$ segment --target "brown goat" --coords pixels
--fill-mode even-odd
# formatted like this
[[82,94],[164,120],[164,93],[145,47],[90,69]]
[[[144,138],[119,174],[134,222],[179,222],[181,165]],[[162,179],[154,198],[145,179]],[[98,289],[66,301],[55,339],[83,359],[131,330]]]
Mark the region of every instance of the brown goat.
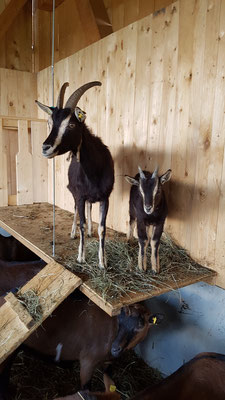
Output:
[[90,381],[95,367],[100,364],[119,356],[124,350],[131,349],[144,339],[149,329],[150,325],[159,323],[162,318],[160,314],[150,315],[149,310],[140,304],[136,304],[122,308],[121,313],[117,316],[111,317],[79,292],[75,291],[72,295],[67,298],[42,325],[26,340],[25,344],[37,351],[41,353],[52,357],[57,361],[67,361],[80,360],[80,376],[82,388],[86,387]]
[[16,288],[23,286],[26,282],[33,278],[46,264],[43,260],[36,261],[24,263],[16,262],[8,262],[0,260],[0,296],[4,295],[9,291]]
[[[104,378],[103,376],[105,387],[105,392],[97,392],[81,391],[74,394],[63,397],[56,398],[55,400],[120,400],[121,398],[120,394],[115,391],[115,385],[111,378],[106,374],[104,374]],[[111,391],[112,386],[114,391]]]
[[175,372],[160,383],[153,387],[148,388],[133,397],[132,400],[200,400],[198,399],[207,400],[225,400],[225,355],[214,353],[201,353],[185,364]]
[[16,262],[23,261],[31,261],[40,260],[40,258],[25,246],[12,236],[6,237],[0,234],[0,260],[9,261],[18,261]]

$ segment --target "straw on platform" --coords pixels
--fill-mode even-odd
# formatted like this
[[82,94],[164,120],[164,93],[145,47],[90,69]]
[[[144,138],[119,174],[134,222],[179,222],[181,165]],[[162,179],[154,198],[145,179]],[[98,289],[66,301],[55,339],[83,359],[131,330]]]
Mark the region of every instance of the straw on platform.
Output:
[[168,235],[164,234],[161,240],[159,253],[161,270],[159,274],[154,275],[151,270],[150,262],[151,256],[151,249],[148,245],[147,258],[149,263],[147,272],[140,271],[137,266],[139,246],[136,239],[131,245],[116,235],[114,238],[106,240],[107,269],[102,271],[98,266],[98,253],[99,243],[97,239],[88,240],[86,247],[86,262],[83,264],[79,264],[76,259],[76,253],[64,262],[65,266],[76,273],[83,273],[87,275],[90,286],[100,294],[104,300],[112,300],[122,295],[127,295],[138,292],[149,291],[158,288],[166,288],[171,291],[174,286],[174,282],[179,283],[190,275],[196,274],[197,275],[203,273],[203,268],[197,263],[190,258],[186,251],[175,244]]
[[24,305],[32,317],[35,321],[36,322],[41,321],[43,317],[43,312],[42,307],[40,303],[40,299],[38,295],[32,290],[28,290],[28,291],[22,294],[19,292],[17,293],[17,297],[20,302]]

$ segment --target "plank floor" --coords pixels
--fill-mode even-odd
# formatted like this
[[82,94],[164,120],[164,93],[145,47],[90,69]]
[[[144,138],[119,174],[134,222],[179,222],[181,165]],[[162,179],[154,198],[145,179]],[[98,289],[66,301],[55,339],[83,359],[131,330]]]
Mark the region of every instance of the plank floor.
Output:
[[[48,263],[55,260],[52,256],[52,218],[53,214],[52,205],[45,203],[40,203],[31,205],[0,207],[0,226],[11,234],[35,253]],[[168,282],[165,282],[164,287],[156,287],[148,291],[142,290],[138,292],[123,296],[122,294],[115,299],[107,301],[94,289],[88,279],[82,275],[82,284],[79,289],[94,302],[111,316],[118,314],[122,306],[131,304],[166,292],[173,289],[177,289],[200,281],[205,281],[212,283],[216,272],[206,268],[202,268],[200,274],[196,274],[190,273],[186,276],[177,282],[176,275],[172,280],[168,278]],[[73,240],[70,239],[70,233],[73,217],[72,213],[56,207],[56,242],[55,247],[56,261],[61,260],[60,264],[65,265],[68,258],[77,253],[79,243],[79,239]],[[111,229],[107,229],[107,237],[111,237],[116,233]],[[94,236],[97,236],[97,226],[95,223],[94,228]],[[120,240],[125,240],[124,234],[119,235]]]

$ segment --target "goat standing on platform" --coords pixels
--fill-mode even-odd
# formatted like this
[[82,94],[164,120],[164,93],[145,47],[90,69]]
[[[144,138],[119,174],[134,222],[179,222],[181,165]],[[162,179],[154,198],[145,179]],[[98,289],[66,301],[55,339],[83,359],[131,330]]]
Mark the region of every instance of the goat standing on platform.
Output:
[[149,228],[151,224],[153,227],[151,241],[151,263],[153,272],[160,272],[159,257],[158,252],[160,240],[163,230],[165,220],[168,213],[167,205],[165,195],[161,186],[171,178],[171,171],[170,169],[160,177],[158,175],[158,168],[152,173],[143,170],[138,166],[139,172],[135,177],[125,176],[128,182],[132,184],[130,195],[129,211],[130,217],[130,227],[128,237],[129,241],[133,236],[135,220],[137,220],[137,226],[139,245],[138,265],[140,270],[144,269],[145,272],[147,268],[147,261],[146,252],[149,240]]
[[114,164],[110,152],[100,139],[92,134],[84,122],[85,118],[85,113],[76,106],[82,95],[90,88],[94,86],[100,86],[101,82],[95,81],[83,85],[72,94],[67,101],[63,109],[63,101],[65,90],[69,83],[65,83],[61,88],[57,104],[55,108],[44,105],[37,101],[38,106],[50,115],[48,122],[50,130],[50,134],[43,144],[42,149],[43,155],[48,158],[52,158],[70,151],[72,154],[72,158],[68,173],[69,183],[68,187],[74,197],[75,205],[75,215],[71,233],[71,237],[75,237],[76,225],[76,215],[78,210],[80,221],[80,241],[78,258],[78,262],[85,262],[85,256],[84,238],[85,234],[85,202],[87,203],[89,212],[88,215],[88,233],[91,234],[90,222],[91,203],[100,202],[100,218],[98,231],[100,243],[99,246],[99,264],[100,268],[104,268],[106,264],[104,252],[105,235],[106,227],[106,218],[108,210],[109,199],[114,183]]

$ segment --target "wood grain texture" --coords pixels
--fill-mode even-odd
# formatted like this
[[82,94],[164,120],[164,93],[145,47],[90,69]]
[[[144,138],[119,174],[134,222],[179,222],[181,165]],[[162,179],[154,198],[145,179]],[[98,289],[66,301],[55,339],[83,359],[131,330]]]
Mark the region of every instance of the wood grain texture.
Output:
[[19,150],[16,156],[16,170],[17,192],[17,205],[26,204],[33,204],[33,179],[32,162],[32,158],[31,154],[29,150],[28,127],[27,121],[19,120],[18,123],[18,148]]
[[8,205],[8,185],[7,180],[8,178],[7,163],[6,144],[5,137],[3,129],[3,122],[1,118],[0,120],[0,172],[1,170],[0,177],[0,204],[5,206]]

